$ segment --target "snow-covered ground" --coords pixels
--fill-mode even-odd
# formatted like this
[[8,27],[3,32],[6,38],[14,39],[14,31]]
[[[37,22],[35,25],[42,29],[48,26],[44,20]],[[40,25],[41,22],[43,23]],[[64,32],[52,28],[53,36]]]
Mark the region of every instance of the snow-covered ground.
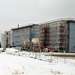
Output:
[[[35,53],[37,54],[30,52],[32,53],[26,52],[21,52],[15,49],[11,48],[12,49],[8,48],[7,47],[6,52],[0,53],[0,75],[75,75],[75,61],[74,59],[60,58],[55,57],[51,56],[45,56],[44,53],[38,54],[40,53]],[[34,59],[35,58],[37,59]],[[40,59],[42,60],[39,60]]]

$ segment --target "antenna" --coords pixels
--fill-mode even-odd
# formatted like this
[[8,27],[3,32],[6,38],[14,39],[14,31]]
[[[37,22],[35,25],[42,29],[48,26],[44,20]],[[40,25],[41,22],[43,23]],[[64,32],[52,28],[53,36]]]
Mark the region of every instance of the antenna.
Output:
[[19,24],[17,24],[17,25],[19,29]]

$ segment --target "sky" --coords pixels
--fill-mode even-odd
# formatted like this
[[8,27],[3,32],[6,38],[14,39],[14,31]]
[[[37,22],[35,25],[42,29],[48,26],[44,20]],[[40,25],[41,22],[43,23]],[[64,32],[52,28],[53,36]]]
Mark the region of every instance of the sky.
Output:
[[24,25],[36,23],[39,23],[51,20],[62,18],[75,18],[75,0],[0,0],[0,37],[2,32],[3,34],[3,32],[11,29],[12,28],[17,26],[17,24],[21,25],[19,26]]

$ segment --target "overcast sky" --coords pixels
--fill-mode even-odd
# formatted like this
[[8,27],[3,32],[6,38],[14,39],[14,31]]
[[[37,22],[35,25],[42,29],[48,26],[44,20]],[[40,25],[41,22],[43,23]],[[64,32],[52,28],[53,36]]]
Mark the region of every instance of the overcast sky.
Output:
[[26,24],[35,23],[40,23],[46,21],[52,20],[60,18],[69,18],[67,17],[75,18],[75,0],[0,0],[0,34],[4,31],[9,30],[13,27],[16,27],[18,23],[19,24],[22,25]]

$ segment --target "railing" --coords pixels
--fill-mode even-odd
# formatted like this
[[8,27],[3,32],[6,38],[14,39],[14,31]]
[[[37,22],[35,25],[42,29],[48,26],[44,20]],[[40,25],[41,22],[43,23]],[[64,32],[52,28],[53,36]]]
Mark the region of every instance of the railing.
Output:
[[[44,51],[46,52],[41,52],[41,49],[40,52],[31,52],[23,51],[19,51],[14,53],[14,52],[9,55],[13,55],[18,56],[31,58],[36,59],[40,59],[38,60],[49,62],[54,64],[59,63],[63,63],[71,66],[75,66],[75,62],[74,57],[75,57],[75,53],[64,53],[66,52],[62,53],[58,53],[50,52]],[[10,53],[5,53],[8,54]],[[56,56],[56,57],[55,58],[55,56]],[[62,56],[62,57],[61,58],[61,56]],[[71,56],[72,56],[72,57],[71,58]]]

